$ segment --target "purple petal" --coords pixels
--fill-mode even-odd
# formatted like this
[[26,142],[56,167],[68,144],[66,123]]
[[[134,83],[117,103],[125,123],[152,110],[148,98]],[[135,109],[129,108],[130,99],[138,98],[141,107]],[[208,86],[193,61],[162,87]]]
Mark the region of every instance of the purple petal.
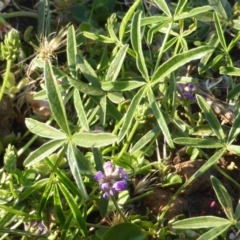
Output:
[[113,187],[109,192],[111,196],[112,196],[116,194],[116,191]]
[[109,190],[109,186],[110,188],[109,183],[102,183],[101,185],[100,183],[100,188],[104,191],[105,191]]
[[109,197],[109,193],[108,192],[104,192],[103,194],[103,198],[106,199],[110,198]]
[[114,183],[112,188],[119,192],[119,191],[123,191],[123,190],[127,189],[127,181],[126,180],[122,180],[120,181],[116,181],[118,182]]
[[187,88],[193,89],[194,88],[194,84],[193,83],[189,83],[187,86],[189,87]]
[[105,174],[106,176],[110,176],[113,172],[113,166],[111,161],[109,161],[105,163],[104,164],[103,166]]
[[125,171],[124,169],[120,168],[119,167],[119,172],[120,176],[122,179],[127,180],[128,179],[128,175]]
[[104,178],[104,174],[100,171],[99,171],[95,173],[94,178],[96,181],[100,181]]

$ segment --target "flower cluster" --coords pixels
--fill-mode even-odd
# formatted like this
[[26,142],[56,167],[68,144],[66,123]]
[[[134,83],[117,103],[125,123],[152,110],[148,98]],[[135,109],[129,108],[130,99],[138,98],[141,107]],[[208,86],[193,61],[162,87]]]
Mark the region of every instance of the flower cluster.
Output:
[[100,171],[96,172],[94,176],[94,179],[99,182],[99,188],[104,192],[103,194],[103,198],[107,199],[111,196],[115,195],[117,193],[126,189],[127,188],[127,184],[128,176],[126,172],[122,168],[118,167],[114,167],[111,161],[107,161],[103,166],[104,172]]
[[184,98],[186,99],[195,101],[196,100],[195,95],[195,91],[194,93],[195,88],[193,83],[190,83],[186,85],[178,84],[178,89],[181,93]]
[[25,232],[26,231],[31,231],[29,232],[33,233],[40,235],[44,235],[49,233],[47,232],[49,232],[47,228],[41,220],[40,222],[34,221],[33,223],[29,222],[26,222],[24,225]]

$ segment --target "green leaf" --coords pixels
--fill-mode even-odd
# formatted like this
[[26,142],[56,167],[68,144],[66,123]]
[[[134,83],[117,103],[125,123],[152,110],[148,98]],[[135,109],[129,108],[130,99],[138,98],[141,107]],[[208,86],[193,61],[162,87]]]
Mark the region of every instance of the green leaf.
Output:
[[139,139],[136,143],[130,150],[130,154],[133,154],[144,147],[146,145],[154,138],[159,135],[161,131],[159,126],[158,125],[152,129]]
[[225,224],[224,224],[220,226],[218,226],[201,235],[198,239],[199,240],[204,240],[208,239],[209,240],[213,240],[217,239],[217,236],[219,236],[223,233],[227,232],[228,228],[229,230],[232,224],[231,223],[227,223]]
[[204,113],[205,116],[209,124],[213,131],[221,142],[224,143],[226,138],[222,128],[219,122],[219,121],[209,105],[210,104],[207,104],[203,97],[199,95],[196,95],[197,101],[200,107]]
[[77,66],[83,74],[88,81],[94,86],[98,88],[102,87],[99,81],[98,77],[95,71],[94,70],[87,61],[83,57],[81,54],[77,54],[76,58],[77,64]]
[[172,17],[172,15],[168,7],[169,4],[164,0],[155,0],[155,2],[158,6],[168,17]]
[[[80,169],[82,168],[83,173],[85,170],[90,176],[89,169],[89,165],[88,161],[73,144],[69,143],[68,145],[67,152],[67,157],[71,171],[72,174],[80,191],[82,195],[85,199],[88,199],[88,195],[83,181],[82,178]],[[80,163],[81,161],[81,165]]]
[[25,121],[25,123],[28,129],[33,133],[39,136],[52,139],[66,139],[66,135],[60,131],[44,123],[34,120],[35,119],[26,118]]
[[237,155],[238,156],[240,156],[240,149],[239,145],[227,145],[227,149],[228,151],[233,153]]
[[42,188],[47,184],[49,179],[41,179],[39,180],[29,187],[24,190],[20,195],[19,198],[19,202],[25,199],[30,195],[37,191],[38,191]]
[[233,208],[231,199],[227,191],[220,181],[215,177],[213,176],[211,176],[211,182],[216,195],[220,204],[221,204],[222,208],[224,211],[229,220],[234,220],[233,212]]
[[224,19],[228,21],[231,21],[232,17],[232,10],[231,6],[227,0],[208,0],[209,4],[213,9],[215,11],[216,11],[219,16]]
[[204,6],[200,7],[197,7],[192,9],[188,12],[184,12],[179,15],[174,17],[175,22],[176,21],[182,19],[191,18],[206,12],[212,9],[210,6]]
[[89,32],[84,31],[82,32],[85,37],[93,40],[105,43],[114,43],[117,41],[114,39],[110,38],[103,35],[101,35]]
[[239,129],[240,123],[240,113],[238,113],[238,114],[234,120],[234,122],[229,132],[227,139],[227,144],[231,144],[236,138],[239,135],[240,131],[240,127]]
[[[121,223],[111,227],[104,235],[102,239],[103,240],[143,240],[146,238],[146,234],[142,231],[140,227],[135,224],[131,223]],[[119,234],[120,233],[122,234]]]
[[214,11],[213,16],[213,17],[216,29],[217,34],[220,42],[225,52],[226,50],[227,52],[227,47],[225,39],[223,30],[218,16]]
[[85,112],[80,95],[78,90],[76,89],[74,89],[74,105],[77,115],[84,130],[89,132],[90,130],[87,118]]
[[76,61],[77,49],[76,39],[75,30],[73,25],[72,25],[68,27],[67,38],[67,57],[68,65],[70,72],[72,76],[72,77],[77,78],[77,65]]
[[225,225],[230,223],[231,222],[227,219],[213,216],[201,216],[199,217],[195,217],[181,220],[177,221],[172,224],[173,229],[194,229],[207,228],[211,228],[220,226]]
[[62,97],[60,93],[56,78],[55,77],[53,73],[51,63],[48,61],[45,62],[44,71],[44,76],[46,80],[45,81],[46,85],[47,95],[51,111],[56,122],[57,122],[61,129],[63,131],[70,136],[71,134],[69,127],[67,118],[64,104],[63,103]]
[[173,142],[177,144],[182,145],[190,146],[202,148],[223,148],[224,146],[223,144],[215,140],[209,139],[196,138],[184,137],[174,138]]
[[[236,97],[240,94],[240,84],[238,84],[234,86],[235,87],[231,89],[227,95],[228,100],[229,99],[232,99]],[[240,76],[240,72],[239,70],[239,74]]]
[[55,185],[54,188],[53,199],[54,197],[54,206],[55,212],[57,216],[61,226],[62,228],[64,225],[66,220],[65,217],[63,210],[62,203],[62,201],[60,197],[57,185]]
[[90,85],[79,80],[74,79],[70,77],[68,77],[68,80],[69,82],[73,87],[77,89],[81,92],[88,95],[97,96],[103,96],[105,93],[100,88]]
[[230,76],[239,76],[240,74],[240,68],[234,67],[224,66],[226,67],[221,66],[223,67],[220,67],[220,74],[226,74]]
[[94,148],[100,147],[107,146],[112,144],[116,142],[117,138],[117,136],[113,134],[109,133],[77,133],[73,135],[72,140],[75,144],[81,147],[87,147],[85,148],[96,147]]
[[152,91],[152,89],[149,89],[148,94],[149,103],[152,109],[154,115],[157,120],[159,126],[162,131],[163,135],[164,135],[166,140],[168,144],[171,148],[174,148],[174,144],[172,140],[171,135],[168,128],[166,121],[158,105],[157,104],[157,100],[156,100]]
[[179,0],[175,9],[174,18],[175,21],[175,16],[176,16],[182,13],[186,7],[186,6],[188,2],[187,0]]
[[238,220],[239,220],[240,214],[240,200],[239,200],[236,208],[234,213],[235,215],[235,219]]
[[193,60],[199,59],[206,55],[207,54],[213,51],[214,49],[205,46],[201,47],[195,48],[180,54],[178,54],[172,57],[167,61],[165,62],[160,66],[158,68],[154,73],[152,77],[152,85],[154,85],[159,82],[164,82],[164,78],[170,74],[172,72],[178,69],[185,64]]
[[141,26],[140,24],[141,22],[142,11],[138,11],[134,14],[131,26],[131,39],[133,50],[135,51],[136,55],[137,68],[141,73],[143,77],[146,81],[149,81],[149,77],[148,72],[146,65],[145,60],[142,49],[142,45]]
[[137,93],[132,100],[130,105],[124,117],[124,121],[120,131],[118,135],[118,142],[120,142],[124,137],[127,133],[127,132],[131,126],[132,121],[135,113],[135,111],[140,102],[146,91],[146,88],[144,87],[142,87]]
[[71,210],[72,214],[73,214],[77,224],[79,228],[79,230],[84,237],[88,236],[87,235],[87,231],[86,222],[84,218],[82,217],[82,213],[80,212],[79,207],[76,203],[76,200],[74,198],[65,186],[61,183],[60,182],[59,187],[63,194]]
[[142,86],[147,83],[139,81],[119,81],[111,82],[107,81],[109,82],[102,82],[102,89],[105,91],[118,91],[116,92],[127,91],[132,90]]
[[114,82],[116,79],[122,67],[123,62],[125,58],[128,49],[128,45],[123,45],[119,50],[117,54],[116,55],[113,60],[112,60],[105,77],[105,80],[108,81]]
[[66,140],[60,140],[56,139],[58,140],[53,140],[48,142],[44,144],[34,151],[25,159],[24,163],[23,163],[25,167],[29,167],[37,163],[42,160],[46,157],[48,156],[59,148],[64,145],[65,141]]
[[[54,163],[49,160],[49,158],[46,158],[45,161],[51,169],[55,171],[54,173],[56,174],[59,180],[62,183],[76,196],[81,199],[83,196],[82,197],[81,193],[74,182],[73,181],[69,179],[69,177],[65,175],[63,171],[55,167]],[[48,178],[47,180],[49,180]]]
[[107,96],[105,95],[102,97],[101,97],[99,105],[100,106],[99,113],[100,122],[103,127],[106,123],[104,122],[106,122],[107,108]]
[[124,17],[123,18],[119,28],[119,38],[120,42],[122,41],[125,33],[125,31],[127,24],[131,18],[135,10],[141,1],[142,0],[136,0],[128,10]]

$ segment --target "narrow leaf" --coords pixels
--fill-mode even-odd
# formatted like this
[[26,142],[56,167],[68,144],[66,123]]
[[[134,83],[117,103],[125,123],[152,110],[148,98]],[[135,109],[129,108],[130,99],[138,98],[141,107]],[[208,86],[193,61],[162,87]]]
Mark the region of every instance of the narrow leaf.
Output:
[[232,223],[230,222],[225,224],[224,224],[220,226],[218,226],[201,235],[198,239],[199,240],[206,240],[206,239],[210,240],[214,240],[223,233],[227,232],[227,230],[231,227]]
[[218,142],[215,140],[210,139],[196,138],[184,137],[174,138],[173,142],[180,145],[184,145],[196,147],[203,148],[222,148],[225,146],[222,143]]
[[221,142],[225,142],[225,135],[223,130],[219,122],[219,121],[216,116],[213,112],[210,106],[206,102],[202,96],[198,95],[196,96],[197,100],[197,101],[200,107],[204,113],[205,116],[209,124],[213,131]]
[[50,61],[46,61],[45,64],[44,71],[44,75],[46,83],[47,97],[48,97],[49,103],[53,116],[55,120],[63,131],[69,135],[71,135],[71,134],[68,123],[66,113],[61,94],[60,93],[58,86],[57,81],[53,73]]
[[90,130],[89,126],[85,112],[80,95],[78,90],[76,89],[74,89],[74,104],[77,115],[84,130],[89,132]]
[[102,85],[102,89],[105,91],[116,91],[120,92],[123,91],[127,91],[135,89],[144,85],[145,83],[146,82],[136,81],[119,81],[111,82],[107,81],[109,82],[103,82]]
[[154,73],[152,77],[152,85],[154,85],[159,82],[161,81],[163,82],[165,77],[169,75],[172,72],[178,69],[185,64],[193,60],[199,59],[206,55],[207,54],[213,51],[214,49],[205,46],[201,47],[203,46],[196,48],[174,56],[167,61],[162,64]]
[[140,11],[138,11],[134,14],[131,26],[131,40],[133,48],[136,54],[136,58],[137,66],[138,69],[141,73],[143,77],[147,82],[149,79],[148,71],[146,65],[145,60],[142,49],[142,45],[141,26],[141,18],[142,12]]
[[129,8],[127,12],[123,18],[121,24],[120,23],[119,34],[119,38],[120,42],[122,41],[125,33],[125,31],[127,24],[131,18],[135,10],[141,1],[142,0],[136,0],[133,5]]
[[108,81],[114,82],[116,79],[122,67],[123,62],[125,58],[128,49],[128,45],[123,45],[119,50],[117,54],[116,55],[113,60],[112,60],[105,77],[105,80]]
[[172,15],[168,7],[169,4],[164,0],[155,0],[155,2],[158,6],[168,17],[172,17]]
[[234,220],[233,211],[233,207],[231,199],[227,191],[220,181],[215,177],[213,176],[211,176],[211,182],[216,195],[220,204],[221,204],[222,208],[224,211],[229,220]]
[[74,79],[70,77],[68,77],[68,80],[70,84],[81,92],[88,95],[97,96],[101,96],[105,94],[100,88],[90,85],[79,80]]
[[220,17],[228,21],[231,21],[232,17],[232,8],[228,1],[226,0],[208,0],[209,4],[217,13]]
[[156,100],[152,91],[152,89],[149,89],[148,94],[149,103],[152,109],[154,115],[157,120],[158,124],[162,131],[163,135],[164,135],[166,140],[168,144],[171,148],[174,148],[174,144],[172,140],[171,135],[168,128],[166,121],[158,105],[156,104],[157,100]]
[[33,133],[39,136],[52,139],[66,139],[66,135],[60,131],[50,126],[45,123],[40,122],[30,118],[26,118],[25,121],[27,128]]
[[227,144],[231,144],[236,138],[239,135],[240,131],[240,127],[239,129],[240,123],[240,114],[239,112],[235,119],[233,124],[229,132],[227,139]]
[[77,66],[76,62],[77,48],[76,39],[75,30],[73,25],[72,25],[70,26],[69,26],[67,34],[67,57],[68,65],[70,72],[72,76],[72,77],[77,78],[77,70],[76,66]]
[[89,82],[94,86],[100,88],[101,86],[97,75],[93,68],[91,67],[89,63],[85,60],[81,54],[77,54],[76,58],[77,64],[80,70]]
[[101,147],[110,145],[116,142],[117,138],[117,136],[113,134],[109,133],[77,133],[73,135],[72,140],[75,144],[79,146],[88,148],[93,147]]
[[225,52],[226,50],[227,52],[227,47],[225,39],[223,30],[218,16],[214,11],[213,16],[214,21],[216,29],[216,30],[220,43],[222,46]]
[[86,237],[87,235],[87,231],[86,222],[84,218],[82,217],[82,213],[80,212],[79,207],[78,207],[74,198],[68,190],[64,185],[60,183],[59,186],[59,187],[63,194],[73,214],[80,231],[83,236]]
[[25,167],[29,167],[37,163],[42,160],[46,157],[48,156],[62,146],[65,142],[65,140],[53,140],[44,144],[36,150],[31,153],[25,160],[23,164],[24,164]]
[[136,109],[145,93],[146,89],[145,87],[142,87],[137,93],[132,100],[127,112],[126,113],[124,117],[125,118],[122,126],[118,136],[118,142],[120,142],[124,137],[131,126],[132,122]]
[[[72,174],[80,191],[82,195],[85,199],[88,199],[88,195],[85,188],[84,182],[83,182],[80,169],[81,167],[79,163],[83,159],[78,159],[77,156],[79,155],[76,148],[73,144],[69,143],[68,145],[67,152],[67,156],[69,164],[71,171]],[[84,160],[85,162],[85,159]]]
[[207,228],[211,228],[221,226],[227,224],[231,223],[230,222],[228,219],[212,216],[199,216],[201,217],[196,217],[180,220],[173,223],[172,226],[175,229],[192,229]]

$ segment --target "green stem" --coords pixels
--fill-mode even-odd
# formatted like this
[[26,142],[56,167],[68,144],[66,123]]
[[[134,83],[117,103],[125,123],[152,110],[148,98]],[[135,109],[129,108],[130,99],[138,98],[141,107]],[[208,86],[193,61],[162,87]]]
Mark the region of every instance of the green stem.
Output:
[[9,18],[18,17],[27,17],[38,18],[38,13],[35,13],[26,11],[22,11],[20,12],[15,12],[3,14],[1,14],[1,17],[5,19]]
[[129,222],[129,221],[123,213],[121,209],[120,209],[116,200],[114,196],[111,196],[111,198],[113,202],[117,212],[119,213],[122,218],[125,222]]
[[10,174],[9,185],[10,190],[14,198],[17,198],[18,196],[14,189],[13,182],[12,174]]
[[126,152],[129,147],[129,146],[131,143],[131,141],[140,123],[141,122],[137,121],[134,123],[134,125],[125,143],[124,144],[124,145],[121,150],[118,156],[119,159],[123,154],[125,152]]
[[0,103],[1,101],[5,91],[6,86],[8,81],[9,75],[11,68],[12,62],[11,60],[7,60],[7,64],[6,71],[4,75],[3,85],[2,85],[0,93]]

